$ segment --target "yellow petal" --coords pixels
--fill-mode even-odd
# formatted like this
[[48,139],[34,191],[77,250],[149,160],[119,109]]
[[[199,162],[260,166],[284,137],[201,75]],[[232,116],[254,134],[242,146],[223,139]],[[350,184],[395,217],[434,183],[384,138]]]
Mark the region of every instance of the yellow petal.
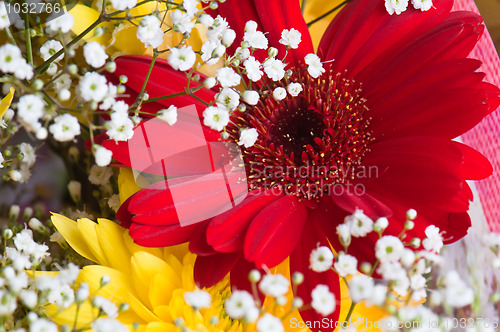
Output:
[[10,91],[9,94],[2,99],[0,103],[0,119],[2,118],[7,110],[10,106],[12,102],[14,95],[15,89],[12,87],[10,87]]
[[100,245],[97,233],[97,229],[98,225],[94,222],[86,218],[82,218],[77,221],[77,229],[80,233],[86,244],[89,250],[97,260],[96,263],[105,266],[110,266],[108,261]]
[[127,232],[124,233],[123,238],[126,245],[128,249],[131,254],[130,255],[132,256],[136,253],[141,252],[145,252],[157,257],[161,259],[164,257],[162,248],[157,248],[143,247],[138,245],[133,242],[133,240],[127,230]]
[[149,293],[150,281],[154,278],[156,274],[163,272],[167,269],[167,263],[157,257],[146,252],[139,251],[132,256],[131,263],[131,267],[132,271],[131,274],[134,286],[137,293],[142,302],[151,309],[151,304],[149,298]]
[[122,204],[131,196],[142,188],[137,185],[133,173],[131,168],[125,168],[121,167],[119,172],[118,181],[120,200]]
[[77,253],[86,258],[92,261],[97,262],[98,260],[96,256],[90,251],[85,240],[83,239],[81,234],[78,229],[76,222],[66,217],[56,213],[52,213],[51,220],[56,228],[61,234],[68,243]]
[[[78,35],[82,33],[94,23],[99,18],[100,12],[90,7],[86,6],[82,4],[77,4],[68,12],[74,16],[74,24],[71,31]],[[105,33],[99,37],[94,36],[93,32],[89,32],[84,38],[84,40],[89,41],[98,41],[103,45],[107,45],[111,37],[110,33]],[[112,24],[108,22],[99,25],[99,27],[105,28],[104,31],[112,31]]]
[[100,218],[98,221],[97,232],[102,251],[104,254],[111,267],[116,269],[128,275],[130,274],[130,259],[131,255],[126,245],[123,237],[126,232],[126,230],[114,222],[106,219]]
[[[319,17],[340,4],[344,0],[307,0],[305,9],[304,14],[304,18],[307,23]],[[313,24],[309,29],[313,42],[314,48],[317,49],[322,36],[330,23],[339,11],[336,11],[318,22]]]
[[151,304],[154,309],[155,314],[164,319],[166,318],[157,312],[157,307],[164,305],[168,305],[172,295],[172,292],[179,286],[174,284],[176,283],[171,282],[171,278],[165,273],[157,273],[150,281],[150,287],[149,296]]

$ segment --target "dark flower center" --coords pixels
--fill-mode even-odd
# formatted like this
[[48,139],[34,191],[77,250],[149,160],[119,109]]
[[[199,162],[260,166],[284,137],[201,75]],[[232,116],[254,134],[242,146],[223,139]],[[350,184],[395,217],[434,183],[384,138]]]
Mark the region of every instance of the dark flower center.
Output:
[[358,85],[340,75],[326,74],[317,79],[311,78],[305,71],[284,82],[280,82],[270,88],[271,91],[278,86],[286,87],[291,82],[299,82],[304,90],[296,97],[289,95],[282,101],[276,101],[272,95],[262,98],[256,106],[249,108],[244,112],[235,112],[227,129],[231,139],[238,142],[240,128],[256,128],[259,135],[257,142],[251,147],[242,149],[244,157],[250,189],[262,188],[279,189],[290,195],[295,195],[301,199],[317,199],[330,192],[332,186],[342,184],[355,178],[356,168],[361,166],[362,160],[368,149],[368,143],[372,140],[368,129],[369,120],[365,115],[367,108]]

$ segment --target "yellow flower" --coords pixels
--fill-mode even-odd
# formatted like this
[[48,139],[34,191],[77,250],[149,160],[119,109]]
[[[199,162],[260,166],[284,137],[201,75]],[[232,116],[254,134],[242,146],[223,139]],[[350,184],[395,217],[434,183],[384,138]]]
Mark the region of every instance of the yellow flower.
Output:
[[12,87],[11,86],[9,94],[2,99],[0,103],[0,119],[1,119],[9,108],[12,102],[14,95],[15,89]]
[[[344,0],[305,0],[306,2],[303,15],[306,22],[306,24],[318,18],[330,10],[341,4]],[[317,49],[322,36],[330,23],[338,12],[338,9],[337,11],[325,17],[319,21],[313,24],[309,29],[313,42],[314,49]]]
[[[230,291],[227,279],[207,290],[212,296],[212,307],[195,312],[183,299],[183,294],[196,288],[193,278],[193,270],[195,255],[189,253],[186,245],[164,248],[144,248],[134,244],[127,231],[112,221],[105,219],[98,219],[98,224],[86,218],[76,222],[55,213],[52,217],[53,223],[72,248],[82,256],[98,264],[85,266],[80,273],[76,283],[85,282],[89,284],[91,294],[103,296],[118,305],[128,302],[130,309],[120,313],[117,319],[131,327],[135,323],[139,323],[139,331],[178,331],[175,322],[176,318],[182,318],[189,329],[203,331],[241,331],[242,327],[238,321],[231,320],[223,313],[222,306]],[[76,304],[68,309],[61,311],[55,306],[49,306],[45,311],[56,323],[73,326],[76,313]],[[77,327],[87,327],[98,312],[85,302],[78,311]],[[100,279],[106,275],[111,278],[111,283],[100,289]],[[210,322],[215,315],[219,321],[215,324]]]

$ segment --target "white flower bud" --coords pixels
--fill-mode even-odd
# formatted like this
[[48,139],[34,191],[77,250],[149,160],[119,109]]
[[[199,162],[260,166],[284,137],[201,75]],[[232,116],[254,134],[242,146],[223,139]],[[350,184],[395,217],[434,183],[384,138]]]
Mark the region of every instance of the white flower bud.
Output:
[[273,58],[273,57],[277,56],[278,52],[278,49],[274,47],[270,47],[268,50],[268,53],[269,57]]
[[204,80],[203,85],[205,88],[210,89],[214,87],[216,83],[216,79],[213,77],[209,77]]
[[70,196],[75,203],[77,203],[80,201],[81,197],[81,183],[77,181],[73,180],[71,181],[70,181],[67,187],[70,194]]
[[241,94],[242,99],[248,104],[251,105],[256,105],[258,102],[260,97],[258,92],[253,90],[245,90],[247,91],[243,91]]
[[223,34],[222,37],[222,44],[226,47],[228,47],[232,45],[236,37],[236,34],[234,30],[230,29],[226,29]]
[[416,219],[417,215],[417,211],[413,209],[409,209],[406,213],[406,218],[410,220],[412,220]]

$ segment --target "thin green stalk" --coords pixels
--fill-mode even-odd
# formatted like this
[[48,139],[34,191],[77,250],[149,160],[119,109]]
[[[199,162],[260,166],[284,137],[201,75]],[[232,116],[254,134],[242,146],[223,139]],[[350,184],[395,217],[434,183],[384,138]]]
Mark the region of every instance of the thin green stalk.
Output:
[[10,29],[10,27],[7,27],[5,30],[9,39],[11,43],[17,46],[18,46],[14,38]]
[[31,40],[31,32],[29,20],[29,14],[27,11],[25,14],[25,25],[26,43],[27,59],[29,64],[33,67],[33,56]]
[[101,17],[99,17],[95,22],[79,35],[76,37],[63,48],[57,52],[51,57],[42,64],[35,69],[35,75],[37,75],[45,69],[54,61],[66,51],[64,50],[70,48],[77,43],[84,37],[93,30],[100,24],[105,20]]
[[144,103],[156,102],[157,101],[166,99],[178,97],[184,95],[191,93],[193,93],[203,88],[203,86],[199,86],[194,88],[193,88],[188,91],[184,91],[172,94],[151,98],[143,102]]
[[302,2],[301,9],[301,13],[304,14],[306,3],[307,0],[303,0]]
[[356,303],[354,302],[352,302],[348,313],[346,317],[342,326],[348,326],[348,321],[349,323],[350,318],[352,315],[354,309],[356,305]]
[[140,99],[142,99],[147,86],[148,81],[152,72],[155,62],[158,56],[158,54],[155,49],[155,51],[152,58],[149,69],[144,81],[143,85],[135,103],[136,104],[140,104]]
[[318,22],[324,18],[328,16],[341,8],[346,4],[352,0],[345,0],[337,6],[332,9],[324,14],[315,19],[308,23],[307,24],[308,28],[309,28],[314,24]]

